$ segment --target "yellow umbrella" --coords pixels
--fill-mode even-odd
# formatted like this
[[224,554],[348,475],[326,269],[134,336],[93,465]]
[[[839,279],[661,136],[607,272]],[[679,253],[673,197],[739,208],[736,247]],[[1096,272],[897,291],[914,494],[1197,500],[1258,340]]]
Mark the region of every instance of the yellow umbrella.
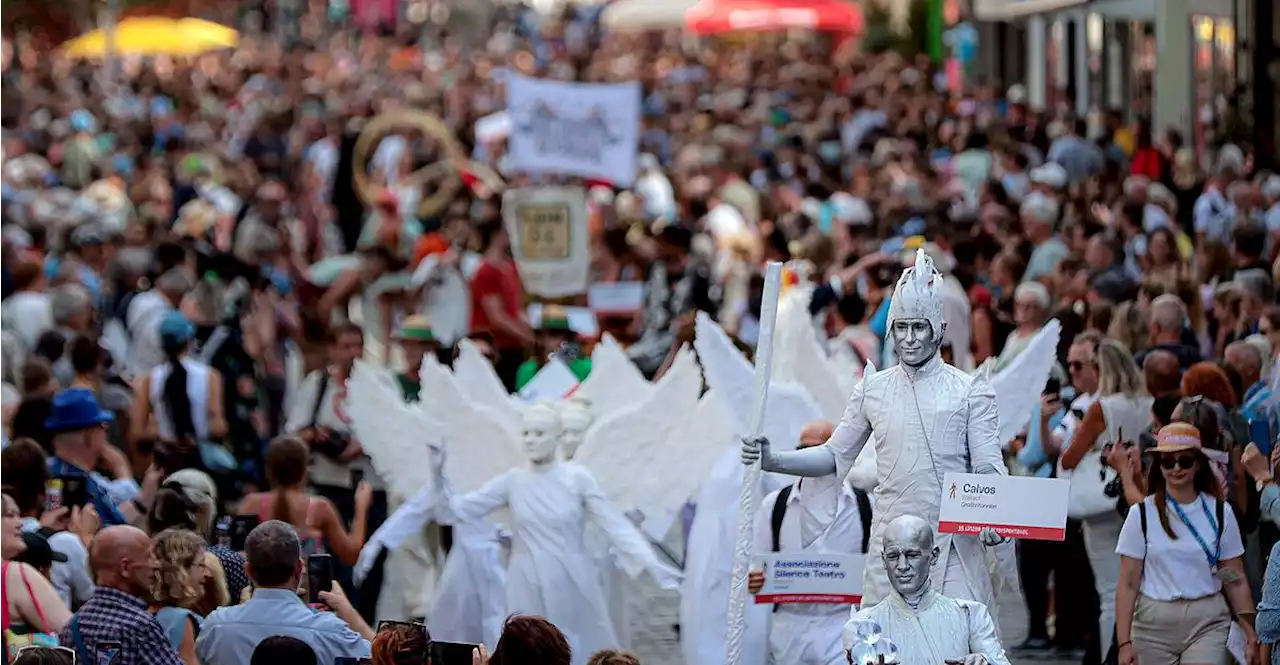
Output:
[[[221,48],[234,47],[238,42],[238,33],[234,30],[218,24],[191,18],[177,20],[163,17],[137,17],[121,21],[115,28],[115,51],[120,54],[139,55],[163,55],[190,56]],[[106,30],[98,29],[66,42],[62,47],[71,57],[103,57],[108,51],[108,38]]]

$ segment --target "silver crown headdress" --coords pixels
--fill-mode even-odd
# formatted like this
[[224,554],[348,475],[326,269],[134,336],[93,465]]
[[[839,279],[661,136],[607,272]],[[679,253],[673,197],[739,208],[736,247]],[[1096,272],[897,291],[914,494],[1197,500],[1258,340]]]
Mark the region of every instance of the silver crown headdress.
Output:
[[944,322],[941,292],[943,276],[936,268],[932,259],[921,247],[916,254],[915,265],[904,270],[896,285],[892,298],[887,318],[887,331],[891,331],[896,320],[924,319],[929,321],[935,335],[941,335]]

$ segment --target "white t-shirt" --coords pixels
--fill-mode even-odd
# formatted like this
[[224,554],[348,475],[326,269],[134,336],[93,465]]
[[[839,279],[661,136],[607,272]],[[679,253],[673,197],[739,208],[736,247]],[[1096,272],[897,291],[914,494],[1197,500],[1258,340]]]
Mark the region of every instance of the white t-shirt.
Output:
[[[1123,556],[1144,561],[1140,592],[1151,599],[1162,601],[1199,599],[1220,593],[1221,581],[1214,576],[1203,549],[1187,526],[1178,515],[1171,500],[1167,508],[1169,524],[1177,538],[1171,541],[1161,525],[1153,496],[1147,496],[1142,504],[1131,506],[1119,536],[1116,553]],[[1189,504],[1180,504],[1183,513],[1211,551],[1216,550],[1217,530],[1212,523],[1216,520],[1216,499],[1211,495],[1202,493],[1200,501]],[[1244,550],[1238,525],[1230,506],[1224,506],[1220,562],[1243,556]],[[1140,510],[1145,503],[1147,514],[1147,532],[1145,540],[1142,531]]]
[[4,329],[13,332],[20,344],[23,357],[32,351],[43,334],[54,328],[49,294],[41,292],[24,292],[15,293],[4,301],[0,314]]

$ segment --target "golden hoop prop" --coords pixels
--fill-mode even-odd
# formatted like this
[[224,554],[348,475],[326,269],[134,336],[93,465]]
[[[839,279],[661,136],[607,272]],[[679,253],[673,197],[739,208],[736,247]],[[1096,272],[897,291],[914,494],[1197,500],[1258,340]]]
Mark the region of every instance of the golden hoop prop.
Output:
[[481,164],[469,160],[462,146],[446,125],[435,115],[421,111],[404,109],[377,116],[367,124],[358,136],[354,149],[353,187],[361,200],[367,205],[376,205],[381,188],[370,181],[367,171],[369,153],[381,139],[396,129],[411,129],[420,131],[438,141],[444,153],[444,159],[425,166],[407,175],[399,184],[417,188],[433,183],[438,183],[434,192],[419,203],[417,214],[420,219],[431,218],[446,208],[457,196],[463,185],[461,173],[464,169],[472,173],[487,187],[497,194],[505,188],[505,182],[496,172]]

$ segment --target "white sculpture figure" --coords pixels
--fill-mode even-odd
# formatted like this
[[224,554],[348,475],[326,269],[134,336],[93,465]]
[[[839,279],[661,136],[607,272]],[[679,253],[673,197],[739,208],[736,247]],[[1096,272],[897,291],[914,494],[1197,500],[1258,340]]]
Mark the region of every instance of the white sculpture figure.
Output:
[[511,510],[512,548],[507,577],[507,612],[542,615],[563,630],[573,651],[575,663],[583,663],[598,650],[618,647],[620,642],[609,615],[604,589],[583,537],[584,526],[590,522],[607,534],[618,562],[633,578],[646,570],[666,588],[676,588],[680,574],[659,561],[647,540],[607,498],[586,466],[559,460],[560,420],[554,407],[537,403],[524,411],[521,447],[529,465],[503,473],[475,492],[452,495],[444,478],[444,449],[437,451],[434,482],[438,495],[434,505],[445,523],[476,521],[505,506]]
[[[946,328],[940,297],[941,279],[928,256],[920,250],[914,267],[906,269],[896,286],[888,317],[889,335],[900,364],[878,373],[866,372],[848,400],[837,429],[825,445],[801,451],[779,452],[771,449],[770,440],[786,441],[765,428],[765,436],[743,440],[743,463],[761,460],[764,470],[811,477],[848,473],[870,440],[876,452],[877,478],[871,548],[864,583],[864,602],[873,603],[887,596],[889,585],[878,551],[883,526],[897,516],[914,513],[937,523],[943,476],[949,471],[1006,474],[1001,447],[1025,425],[1040,391],[1027,388],[1045,384],[1060,328],[1055,321],[1046,326],[1036,348],[1015,373],[1000,377],[1014,383],[998,395],[989,378],[989,365],[972,376],[944,362],[939,353]],[[1006,542],[991,529],[976,537],[938,534],[942,559],[936,570],[938,586],[946,595],[993,603],[994,593],[981,544],[992,546]]]
[[857,628],[872,623],[882,627],[884,635],[896,646],[898,662],[904,665],[937,665],[941,663],[960,663],[964,665],[1008,665],[1009,661],[996,634],[995,624],[986,605],[970,600],[953,598],[936,592],[931,581],[931,569],[939,563],[940,549],[935,543],[933,527],[921,517],[902,515],[889,522],[883,530],[880,556],[884,568],[889,571],[890,592],[881,602],[854,613],[845,632],[844,647],[850,651],[856,647]]
[[563,454],[566,460],[572,460],[582,442],[587,430],[594,422],[591,402],[588,398],[576,395],[562,402],[560,411],[561,425],[561,442]]

